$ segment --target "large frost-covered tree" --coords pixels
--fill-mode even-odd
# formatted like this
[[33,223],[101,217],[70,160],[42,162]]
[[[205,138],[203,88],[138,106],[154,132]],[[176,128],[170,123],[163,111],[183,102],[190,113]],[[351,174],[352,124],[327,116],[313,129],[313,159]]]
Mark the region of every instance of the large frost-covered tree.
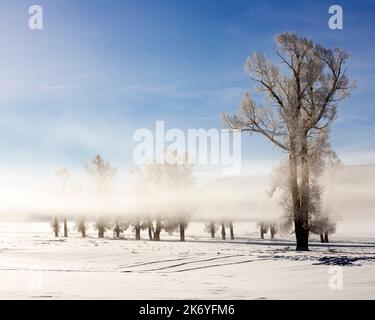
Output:
[[[132,175],[136,177],[137,183],[137,198],[139,198],[142,203],[146,202],[148,204],[144,207],[141,205],[142,210],[148,210],[153,212],[143,213],[142,214],[144,216],[148,231],[149,239],[159,241],[162,228],[163,219],[162,210],[160,207],[160,203],[165,193],[165,173],[162,163],[152,162],[142,167],[137,166],[131,171]],[[154,217],[156,221],[154,228],[153,221]],[[137,212],[138,216],[141,217],[141,212]]]
[[164,166],[165,170],[166,178],[168,182],[170,188],[173,192],[179,199],[177,199],[176,204],[172,205],[172,215],[177,223],[180,235],[180,241],[185,241],[185,231],[187,227],[188,223],[189,214],[190,208],[187,207],[187,203],[181,202],[181,196],[188,194],[191,188],[194,183],[193,170],[193,166],[189,163],[187,155],[179,155],[175,150],[167,155],[167,160]]
[[242,100],[239,113],[235,115],[222,114],[224,125],[229,128],[262,135],[275,146],[288,154],[289,162],[289,182],[297,247],[296,250],[308,250],[309,220],[310,172],[309,167],[311,163],[310,158],[311,146],[320,147],[313,142],[319,137],[322,130],[328,131],[337,114],[337,103],[347,97],[351,88],[346,72],[346,63],[349,55],[342,49],[329,49],[315,43],[309,39],[300,37],[294,33],[287,32],[275,37],[277,46],[276,52],[282,64],[282,73],[277,64],[271,63],[264,54],[254,53],[246,62],[245,67],[252,79],[256,83],[258,92],[263,93],[266,97],[264,104],[256,103],[250,93],[246,92]]
[[87,221],[85,217],[83,216],[81,216],[76,219],[75,226],[78,232],[81,233],[82,238],[84,238],[86,237],[87,225]]
[[[176,151],[165,153],[165,160],[161,162],[154,161],[142,167],[137,167],[132,170],[132,174],[137,177],[138,185],[143,185],[142,189],[143,199],[147,199],[152,203],[147,206],[146,210],[153,210],[150,214],[146,215],[145,221],[147,226],[150,240],[160,241],[160,232],[164,229],[168,232],[179,229],[180,237],[181,242],[185,240],[185,231],[188,223],[189,209],[186,204],[182,199],[182,195],[186,196],[194,181],[192,167],[185,155],[178,155]],[[155,226],[153,223],[153,218],[155,221]]]
[[135,234],[135,240],[141,240],[141,230],[147,228],[147,217],[143,218],[143,217],[137,214],[136,214],[128,218],[129,227],[130,226],[131,226]]
[[121,234],[127,230],[130,224],[128,220],[125,217],[119,216],[118,215],[114,217],[113,222],[113,233],[115,238],[119,239]]
[[54,233],[55,237],[58,237],[59,235],[60,227],[60,223],[58,218],[56,217],[54,217],[51,223],[51,226]]
[[[58,179],[58,186],[57,190],[58,194],[62,199],[66,200],[65,197],[67,194],[67,186],[70,175],[69,171],[65,168],[61,168],[55,172],[56,176]],[[68,230],[66,213],[64,213],[63,216],[63,223],[64,237],[68,237]]]
[[216,238],[215,237],[215,233],[218,231],[219,225],[219,224],[213,220],[209,221],[211,222],[205,224],[205,228],[204,230],[209,233],[210,233],[212,239]]
[[[113,182],[117,169],[111,165],[109,161],[105,161],[100,155],[96,155],[89,163],[86,163],[86,169],[94,185],[96,195],[98,199],[100,204],[108,200],[108,196],[113,193]],[[105,230],[111,227],[111,221],[105,213],[98,217],[95,226],[98,231],[98,237],[103,239]]]

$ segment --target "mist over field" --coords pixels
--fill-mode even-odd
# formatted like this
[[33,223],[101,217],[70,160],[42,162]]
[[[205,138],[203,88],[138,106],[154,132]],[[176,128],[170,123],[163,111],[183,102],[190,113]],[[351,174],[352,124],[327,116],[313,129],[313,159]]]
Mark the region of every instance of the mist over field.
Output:
[[[87,176],[81,173],[81,181],[72,181],[65,195],[58,194],[58,183],[52,171],[50,176],[44,175],[45,179],[39,178],[31,172],[23,175],[8,173],[7,178],[0,181],[0,186],[4,196],[0,205],[0,221],[49,221],[54,215],[67,216],[73,220],[83,214],[93,219],[99,215],[106,215],[111,218],[117,215],[128,217],[147,214],[155,214],[159,211],[168,216],[177,206],[187,208],[192,221],[206,221],[214,219],[230,218],[234,220],[256,221],[276,219],[284,215],[279,203],[280,199],[279,193],[271,196],[269,192],[271,188],[271,175],[257,176],[242,175],[221,178],[192,188],[188,191],[164,190],[162,196],[147,191],[146,186],[141,187],[141,192],[136,192],[132,188],[132,179],[127,175],[128,181],[120,183],[116,178],[113,194],[103,198],[96,194]],[[359,223],[373,222],[375,218],[375,165],[361,165],[357,166],[343,166],[331,181],[325,183],[324,191],[324,201],[331,207],[331,214],[338,218],[339,224],[341,220],[352,221]]]

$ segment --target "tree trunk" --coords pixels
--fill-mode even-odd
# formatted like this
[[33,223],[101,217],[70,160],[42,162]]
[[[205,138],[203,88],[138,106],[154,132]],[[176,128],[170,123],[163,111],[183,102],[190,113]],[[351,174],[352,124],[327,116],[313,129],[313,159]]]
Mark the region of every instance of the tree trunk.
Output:
[[120,227],[118,223],[117,222],[114,229],[115,235],[116,238],[120,238]]
[[276,231],[274,227],[272,226],[271,225],[270,230],[271,239],[275,239],[274,238]]
[[141,235],[140,233],[141,229],[140,220],[137,220],[135,223],[134,227],[135,229],[135,238],[136,240],[140,240],[141,239]]
[[325,242],[324,237],[324,235],[322,234],[320,234],[320,242],[323,243]]
[[261,239],[264,239],[264,232],[265,234],[264,230],[265,232],[263,225],[260,227],[260,233]]
[[297,166],[297,162],[296,153],[295,143],[291,142],[289,161],[290,177],[290,186],[292,195],[293,205],[293,210],[295,230],[296,240],[296,251],[308,251],[308,221],[306,221],[305,212],[301,210],[300,194],[298,186]]
[[103,226],[99,226],[98,229],[98,238],[104,238],[104,227]]
[[184,223],[180,223],[179,225],[180,237],[180,241],[185,241],[185,225]]
[[51,224],[55,237],[58,237],[59,235],[59,225],[60,227],[59,221],[57,217],[55,217],[54,219],[53,217],[52,226]]
[[161,222],[161,218],[159,217],[157,217],[156,222],[156,227],[154,233],[154,237],[153,237],[155,241],[160,241],[160,235],[162,226]]
[[305,225],[304,221],[301,219],[297,219],[295,222],[295,231],[297,243],[296,251],[309,251],[308,242],[309,231],[308,230]]
[[229,225],[230,231],[230,236],[231,240],[234,240],[234,233],[233,222],[231,221]]
[[221,227],[222,240],[226,240],[226,237],[225,224],[223,221],[221,225],[222,229]]
[[65,217],[63,221],[64,225],[64,237],[68,237],[68,232],[67,221]]
[[[302,136],[301,147],[301,175],[302,173],[301,182],[301,202],[298,225],[299,234],[297,238],[297,251],[309,251],[308,245],[309,229],[308,225],[309,223],[308,219],[309,207],[309,201],[310,185],[308,152],[307,139],[307,132],[304,132]],[[297,228],[296,230],[296,237],[297,235]]]
[[325,243],[329,243],[328,233],[327,231],[324,235],[324,241]]
[[147,225],[148,229],[149,240],[153,240],[153,230],[152,221],[150,220],[149,219],[147,224],[149,225]]
[[82,237],[83,238],[87,237],[86,236],[86,231],[85,226],[83,226],[81,231]]
[[216,222],[212,221],[210,223],[210,232],[212,240],[214,237],[215,239],[215,223]]

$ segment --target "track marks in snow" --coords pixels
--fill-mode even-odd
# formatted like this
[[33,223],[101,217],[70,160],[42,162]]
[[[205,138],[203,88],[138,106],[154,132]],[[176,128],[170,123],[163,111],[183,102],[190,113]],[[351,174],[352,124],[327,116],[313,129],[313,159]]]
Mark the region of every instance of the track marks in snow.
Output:
[[[154,261],[147,263],[130,266],[131,270],[127,270],[127,269],[120,271],[124,273],[133,272],[168,272],[166,273],[180,272],[216,267],[236,264],[247,263],[253,261],[248,259],[248,256],[239,254],[237,255],[231,255],[216,257],[218,256],[204,259],[195,259],[178,263],[168,263],[170,262],[179,261],[188,259],[189,258],[177,259],[170,259],[166,260]],[[152,263],[153,265],[158,264],[160,265],[152,268],[148,268],[136,269],[137,266],[142,266],[149,265]],[[229,262],[219,263],[212,263],[213,261],[218,262],[229,260],[234,260]]]
[[140,266],[150,265],[151,264],[164,263],[178,261],[185,260],[189,258],[187,257],[183,258],[170,259],[164,260],[158,260],[147,262],[139,263],[131,265],[120,265],[121,268],[125,267],[126,268],[132,268]]
[[249,263],[254,261],[254,259],[241,261],[227,263],[217,264],[203,266],[191,268],[188,268],[175,271],[173,272],[182,272],[195,270],[202,269],[210,268],[215,267],[225,266],[232,265],[236,265],[245,263]]

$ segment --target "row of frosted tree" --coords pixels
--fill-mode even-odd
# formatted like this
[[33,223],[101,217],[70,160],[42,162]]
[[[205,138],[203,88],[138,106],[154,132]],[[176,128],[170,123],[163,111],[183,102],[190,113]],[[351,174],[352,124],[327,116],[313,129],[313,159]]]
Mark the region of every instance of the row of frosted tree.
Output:
[[[177,219],[162,219],[158,228],[158,222],[154,223],[150,217],[139,218],[138,216],[132,219],[127,218],[119,219],[121,218],[107,219],[92,223],[98,234],[98,238],[103,238],[106,231],[112,231],[114,239],[119,239],[125,231],[130,229],[134,234],[134,240],[141,240],[141,231],[147,230],[147,239],[152,240],[159,241],[161,231],[164,231],[170,235],[176,232],[179,232],[180,241],[185,241],[185,231],[188,225],[188,221],[185,219],[183,223]],[[232,241],[235,239],[233,222],[217,221],[211,221],[205,224],[204,229],[207,233],[209,233],[212,239],[216,238],[216,235],[219,231],[222,240],[226,240],[229,231],[229,237]],[[62,231],[63,237],[68,237],[68,233],[67,220],[59,217],[54,217],[51,224],[55,237],[59,237]],[[87,232],[90,227],[90,221],[83,217],[75,219],[75,230],[84,238],[87,236]]]
[[[115,214],[105,213],[97,215],[96,221],[92,222],[89,217],[81,215],[75,220],[75,229],[80,233],[82,237],[86,237],[88,227],[91,222],[97,231],[99,238],[103,238],[106,231],[112,230],[114,238],[120,238],[123,232],[130,229],[134,232],[136,241],[141,239],[141,231],[147,230],[149,240],[159,241],[162,230],[170,234],[179,232],[180,240],[185,242],[185,234],[192,211],[191,204],[183,200],[191,190],[194,184],[193,167],[185,158],[181,160],[181,156],[174,151],[165,154],[166,159],[162,162],[153,162],[142,167],[136,167],[131,171],[132,181],[132,189],[130,193],[133,198],[134,205],[137,209],[136,213],[132,214],[132,208],[125,214]],[[102,201],[111,201],[114,190],[114,178],[118,170],[98,154],[85,166],[94,194]],[[229,229],[230,238],[234,240],[233,222],[224,220],[210,221],[205,228],[213,239],[220,225],[222,239],[226,240],[226,228]],[[69,213],[54,217],[51,224],[55,237],[59,236],[62,226],[64,237],[68,237],[67,217]],[[58,179],[57,192],[63,196],[67,191],[71,175],[67,169],[61,169],[56,172]],[[154,211],[151,215],[141,211]]]

